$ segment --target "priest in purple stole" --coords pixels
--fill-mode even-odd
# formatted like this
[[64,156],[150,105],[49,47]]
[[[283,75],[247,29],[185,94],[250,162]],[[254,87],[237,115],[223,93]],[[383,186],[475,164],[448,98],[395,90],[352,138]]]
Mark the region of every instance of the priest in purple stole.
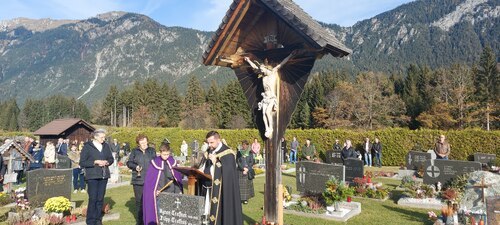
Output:
[[172,169],[177,165],[171,153],[170,147],[168,143],[162,143],[160,150],[160,156],[155,157],[151,162],[145,178],[143,196],[143,217],[145,225],[155,225],[159,224],[158,220],[157,197],[160,192],[177,193],[182,193],[182,174]]

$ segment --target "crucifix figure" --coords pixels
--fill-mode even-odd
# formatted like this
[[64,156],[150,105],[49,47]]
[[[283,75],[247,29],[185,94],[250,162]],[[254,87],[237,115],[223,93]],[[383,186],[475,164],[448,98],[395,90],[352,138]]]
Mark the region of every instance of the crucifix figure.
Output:
[[293,51],[291,54],[284,59],[277,66],[273,67],[265,59],[264,64],[262,64],[256,61],[254,62],[248,57],[244,58],[247,63],[254,69],[259,72],[259,77],[262,77],[262,81],[264,89],[264,92],[260,94],[264,97],[258,104],[258,110],[262,110],[265,128],[265,132],[264,136],[270,139],[272,138],[273,126],[273,121],[272,114],[277,111],[278,107],[277,92],[277,83],[278,79],[279,69],[284,65],[295,55],[296,55],[297,51]]

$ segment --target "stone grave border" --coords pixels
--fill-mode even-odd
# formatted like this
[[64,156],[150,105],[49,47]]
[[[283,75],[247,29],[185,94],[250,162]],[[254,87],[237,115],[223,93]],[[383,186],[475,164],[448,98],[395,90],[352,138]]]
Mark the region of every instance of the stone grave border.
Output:
[[357,202],[340,202],[339,206],[344,208],[348,208],[353,209],[348,213],[340,218],[338,218],[324,214],[319,214],[307,213],[288,209],[284,209],[284,213],[294,215],[311,218],[317,218],[334,221],[338,221],[345,222],[352,218],[353,217],[359,215],[361,212],[361,203]]

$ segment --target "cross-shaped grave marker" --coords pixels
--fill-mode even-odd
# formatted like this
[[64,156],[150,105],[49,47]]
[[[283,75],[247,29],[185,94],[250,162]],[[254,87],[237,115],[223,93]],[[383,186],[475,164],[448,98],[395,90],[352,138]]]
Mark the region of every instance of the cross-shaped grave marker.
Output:
[[475,188],[481,188],[482,190],[482,202],[485,203],[486,194],[485,191],[486,188],[491,187],[491,184],[486,184],[484,179],[484,175],[481,179],[481,182],[472,186]]
[[176,205],[177,210],[179,208],[179,204],[181,204],[180,200],[178,199],[180,198],[176,198],[176,201],[174,202]]
[[433,178],[435,178],[439,177],[440,173],[440,169],[436,166],[434,165],[430,165],[432,166],[427,167],[426,171],[428,175],[429,176]]
[[305,182],[305,174],[306,170],[304,166],[302,165],[299,169],[299,182],[302,184],[306,183]]

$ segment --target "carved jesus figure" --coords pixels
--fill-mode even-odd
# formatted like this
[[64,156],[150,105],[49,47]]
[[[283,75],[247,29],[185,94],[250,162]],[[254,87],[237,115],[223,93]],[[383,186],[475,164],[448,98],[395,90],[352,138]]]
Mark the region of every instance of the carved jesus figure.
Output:
[[265,127],[265,132],[264,136],[270,139],[272,136],[273,128],[273,124],[272,113],[276,111],[278,107],[277,94],[277,86],[279,69],[289,61],[296,53],[296,51],[294,51],[288,56],[280,63],[277,66],[273,67],[266,62],[262,64],[256,61],[252,62],[249,57],[244,57],[245,61],[253,68],[259,72],[259,76],[262,76],[262,80],[264,89],[264,92],[261,94],[263,97],[262,101],[258,103],[259,110],[262,110],[264,123]]

